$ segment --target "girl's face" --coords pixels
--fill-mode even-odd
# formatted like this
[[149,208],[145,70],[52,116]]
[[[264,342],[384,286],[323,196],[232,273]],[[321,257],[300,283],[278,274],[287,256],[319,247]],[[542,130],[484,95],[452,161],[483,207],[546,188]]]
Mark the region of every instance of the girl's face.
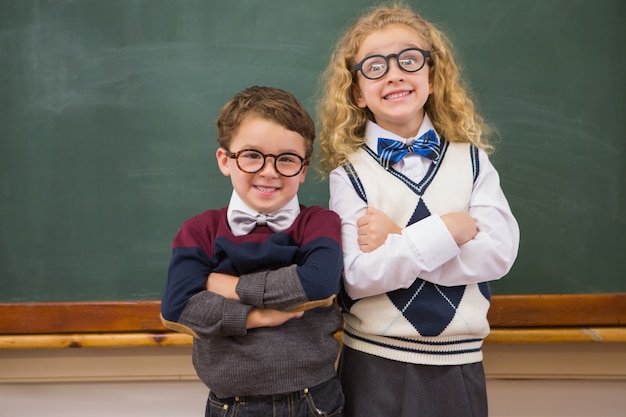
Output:
[[[229,157],[228,150],[232,154],[244,149],[251,149],[266,154],[278,155],[284,153],[293,153],[305,158],[306,141],[304,137],[272,121],[255,116],[248,116],[242,122],[231,141],[229,150],[219,148],[216,153],[219,169],[226,176],[230,176],[233,187],[242,200],[251,208],[263,213],[270,213],[284,207],[296,194],[300,184],[304,182],[308,166],[303,166],[302,171],[293,177],[285,177],[276,171],[273,157],[269,156],[265,157],[265,164],[258,172],[251,174],[243,172],[238,166],[236,159]],[[242,165],[247,162],[242,160]]]
[[[432,81],[429,75],[429,68],[428,60],[422,69],[416,72],[406,72],[399,68],[396,58],[389,58],[389,71],[380,79],[372,80],[365,78],[361,72],[357,72],[357,82],[353,89],[353,96],[359,108],[368,108],[373,114],[378,125],[402,137],[408,138],[416,135],[424,116],[424,106],[429,96],[432,92]],[[356,60],[358,62],[371,55],[382,55],[397,54],[404,49],[417,47],[424,50],[428,49],[426,44],[415,30],[408,26],[400,24],[394,24],[371,34],[364,39],[357,53]]]

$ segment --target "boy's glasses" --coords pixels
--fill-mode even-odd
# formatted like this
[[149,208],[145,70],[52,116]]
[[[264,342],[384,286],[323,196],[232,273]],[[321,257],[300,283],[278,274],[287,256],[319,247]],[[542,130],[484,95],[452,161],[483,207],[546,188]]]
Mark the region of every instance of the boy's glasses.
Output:
[[426,59],[431,57],[431,52],[417,48],[409,48],[403,50],[397,54],[390,54],[386,56],[380,55],[373,55],[366,57],[359,63],[353,67],[356,76],[356,71],[361,71],[364,77],[371,80],[376,80],[381,78],[386,75],[389,69],[389,58],[395,58],[400,69],[406,72],[416,72],[423,68],[426,62]]
[[227,150],[226,151],[227,156],[236,160],[236,164],[241,171],[249,174],[253,174],[262,170],[265,165],[267,156],[274,158],[274,167],[277,173],[285,177],[292,177],[297,175],[302,171],[303,167],[309,165],[309,159],[301,157],[297,154],[289,152],[283,153],[277,155],[271,154],[265,154],[259,151],[251,149],[244,149],[233,153]]

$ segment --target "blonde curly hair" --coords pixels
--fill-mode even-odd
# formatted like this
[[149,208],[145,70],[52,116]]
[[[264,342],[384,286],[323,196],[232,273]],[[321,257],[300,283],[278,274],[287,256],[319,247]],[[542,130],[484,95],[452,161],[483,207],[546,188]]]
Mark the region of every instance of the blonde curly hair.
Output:
[[431,52],[432,57],[428,66],[433,84],[433,92],[429,97],[424,107],[438,133],[451,142],[470,142],[489,153],[493,151],[493,147],[488,141],[490,129],[478,112],[472,100],[468,95],[465,83],[461,78],[459,68],[453,59],[453,49],[451,43],[441,31],[417,15],[407,6],[397,3],[392,5],[376,7],[358,19],[347,31],[337,44],[327,67],[320,80],[320,96],[317,107],[320,131],[319,132],[320,154],[318,159],[321,173],[325,175],[333,169],[347,162],[349,156],[365,143],[364,134],[367,120],[374,120],[373,114],[367,109],[359,108],[352,95],[353,85],[356,81],[353,70],[359,48],[366,37],[391,25],[402,24],[413,28],[423,39]]

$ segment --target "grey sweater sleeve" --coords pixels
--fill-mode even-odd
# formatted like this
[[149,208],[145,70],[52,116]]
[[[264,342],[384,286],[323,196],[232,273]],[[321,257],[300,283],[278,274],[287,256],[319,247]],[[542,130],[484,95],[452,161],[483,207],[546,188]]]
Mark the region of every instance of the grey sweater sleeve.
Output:
[[280,310],[288,310],[308,301],[309,301],[303,288],[296,272],[297,265],[292,265],[275,270],[258,272],[241,275],[236,290],[242,303],[261,308],[268,308]]
[[248,315],[253,306],[234,300],[227,299],[217,294],[206,291],[202,291],[192,297],[183,311],[178,323],[192,330],[194,334],[201,338],[212,336],[242,336],[247,334],[246,324]]

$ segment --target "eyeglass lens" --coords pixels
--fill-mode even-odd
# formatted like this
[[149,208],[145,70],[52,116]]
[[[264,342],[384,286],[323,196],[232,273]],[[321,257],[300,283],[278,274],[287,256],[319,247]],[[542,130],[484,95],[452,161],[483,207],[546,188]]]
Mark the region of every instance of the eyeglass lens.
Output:
[[396,58],[399,67],[406,72],[417,72],[425,65],[426,57],[430,56],[430,52],[415,48],[402,50],[399,54],[391,54],[386,56],[380,55],[373,55],[365,58],[358,64],[354,68],[361,71],[364,76],[369,79],[378,79],[384,76],[389,71],[389,58]]
[[253,150],[243,150],[229,155],[235,159],[240,170],[247,173],[255,173],[261,171],[265,165],[267,157],[272,157],[274,161],[274,168],[281,176],[289,177],[297,175],[302,169],[306,160],[298,155],[293,153],[282,153],[278,155],[268,154],[264,154],[259,151]]

